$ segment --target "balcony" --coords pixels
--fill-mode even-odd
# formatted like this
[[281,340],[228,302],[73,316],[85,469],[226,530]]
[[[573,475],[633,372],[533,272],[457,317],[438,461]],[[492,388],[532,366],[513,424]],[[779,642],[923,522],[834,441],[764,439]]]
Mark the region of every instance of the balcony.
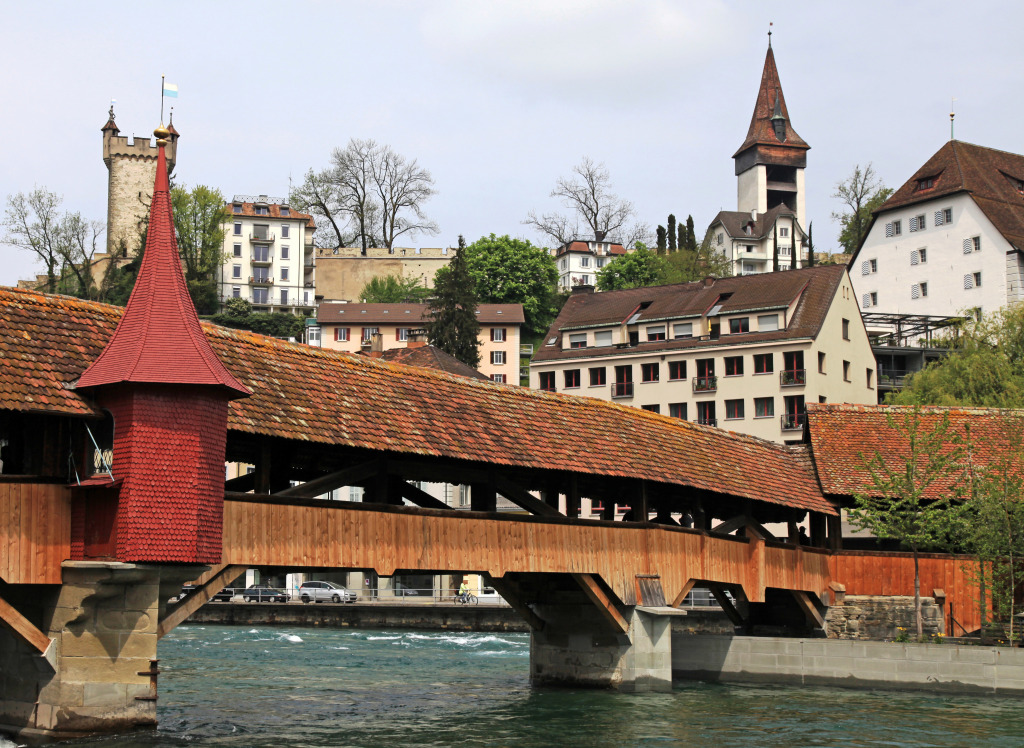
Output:
[[792,413],[787,413],[781,416],[781,426],[783,431],[795,431],[803,429],[805,422],[806,414],[801,412],[796,412]]
[[273,256],[269,253],[260,253],[254,252],[251,256],[251,263],[254,265],[270,265],[273,261]]
[[913,372],[904,370],[882,369],[880,368],[878,372],[878,383],[881,388],[885,388],[898,389],[904,386],[907,376]]
[[717,376],[711,375],[712,376],[694,377],[692,381],[692,390],[694,393],[703,392],[715,392],[717,389]]
[[802,386],[806,384],[806,369],[788,369],[780,372],[780,385],[785,387],[788,386]]
[[251,243],[260,244],[270,244],[274,242],[276,238],[275,234],[267,232],[255,232],[250,234],[249,239]]
[[264,286],[265,285],[274,285],[274,278],[267,276],[251,276],[249,279],[249,283],[252,285]]
[[520,358],[528,358],[532,357],[534,352],[534,348],[533,344],[520,344]]
[[314,268],[314,261],[312,257],[306,257],[303,262],[303,266],[306,268]]
[[701,418],[699,417],[693,421],[700,425],[710,426],[717,427],[717,418]]
[[634,382],[618,382],[611,385],[611,393],[612,399],[617,399],[632,398],[634,394],[633,390]]

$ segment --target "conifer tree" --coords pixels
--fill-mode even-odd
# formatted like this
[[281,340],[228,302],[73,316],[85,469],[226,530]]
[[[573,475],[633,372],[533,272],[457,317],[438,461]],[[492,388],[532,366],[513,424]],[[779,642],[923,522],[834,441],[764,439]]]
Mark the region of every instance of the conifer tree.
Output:
[[658,254],[664,254],[666,250],[667,246],[666,240],[667,234],[666,230],[664,226],[659,225],[657,228],[657,248]]
[[677,248],[684,251],[689,249],[689,243],[687,229],[686,225],[683,223],[678,223],[677,230],[678,235],[677,240]]
[[777,223],[773,228],[773,272],[779,271],[779,259],[778,236]]
[[684,248],[691,251],[696,251],[697,245],[694,228],[694,223],[692,215],[688,215],[686,223],[686,243]]
[[813,222],[811,222],[808,227],[808,257],[806,267],[813,267],[815,263],[814,247],[813,242]]
[[668,250],[674,253],[677,249],[677,223],[674,214],[669,214],[667,221],[667,228]]
[[465,239],[459,235],[459,249],[448,267],[449,272],[438,275],[435,282],[434,296],[429,305],[428,314],[430,321],[427,325],[428,342],[475,369],[480,363],[479,346],[479,334],[480,326],[476,316],[477,302],[474,283],[463,255]]

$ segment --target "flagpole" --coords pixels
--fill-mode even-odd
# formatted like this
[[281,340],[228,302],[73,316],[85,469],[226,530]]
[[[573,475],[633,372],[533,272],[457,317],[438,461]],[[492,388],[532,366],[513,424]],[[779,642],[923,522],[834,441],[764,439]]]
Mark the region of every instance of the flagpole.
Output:
[[164,97],[164,89],[165,75],[161,75],[161,105],[160,122],[162,127],[163,121]]

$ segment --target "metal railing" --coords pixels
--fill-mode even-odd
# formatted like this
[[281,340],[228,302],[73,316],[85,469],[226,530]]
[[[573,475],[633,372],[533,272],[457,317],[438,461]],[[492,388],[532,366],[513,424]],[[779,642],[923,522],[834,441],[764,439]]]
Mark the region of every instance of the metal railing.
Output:
[[800,386],[806,384],[806,369],[787,369],[780,372],[780,386]]
[[702,376],[694,377],[692,381],[693,392],[712,392],[717,390],[717,376],[713,375],[708,376]]
[[532,357],[534,352],[534,348],[533,344],[521,344],[519,354],[520,352],[520,357]]
[[799,430],[803,428],[806,418],[806,414],[801,412],[799,413],[788,413],[781,416],[782,431],[786,431]]
[[902,387],[905,383],[906,377],[912,372],[904,370],[878,369],[878,382],[880,386],[887,387]]
[[249,283],[253,285],[273,285],[274,281],[273,277],[250,276]]
[[272,233],[255,232],[250,234],[250,242],[263,242],[270,243],[275,241],[276,235]]
[[254,264],[272,264],[274,257],[269,253],[261,253],[253,252],[251,256],[251,262]]
[[703,418],[699,417],[695,419],[694,418],[694,422],[700,425],[704,425],[708,426],[717,427],[717,418]]
[[611,384],[611,395],[613,399],[624,398],[630,398],[634,396],[633,386],[634,382],[619,382]]

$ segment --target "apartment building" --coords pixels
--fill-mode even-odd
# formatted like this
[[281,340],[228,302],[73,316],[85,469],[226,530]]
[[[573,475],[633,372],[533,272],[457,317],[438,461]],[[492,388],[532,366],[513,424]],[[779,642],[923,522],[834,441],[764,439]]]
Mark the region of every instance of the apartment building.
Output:
[[554,254],[558,271],[558,283],[560,288],[569,289],[579,285],[596,285],[596,276],[599,270],[615,258],[628,253],[621,243],[606,240],[603,232],[598,232],[595,240],[575,240],[567,242],[554,250]]
[[993,312],[1008,304],[1024,300],[1024,156],[953,140],[944,145],[874,213],[866,237],[850,262],[850,273],[864,313],[926,315],[943,317],[968,313],[981,314]]
[[236,195],[227,208],[231,216],[225,235],[224,245],[225,259],[219,274],[218,284],[221,303],[230,298],[244,298],[251,302],[255,311],[312,314],[316,303],[316,288],[313,235],[315,228],[312,216],[291,209],[285,199],[262,196]]
[[831,265],[790,271],[600,293],[579,290],[569,298],[530,364],[530,387],[552,392],[585,395],[780,442],[801,440],[807,402],[876,403],[875,363],[846,267]]
[[[397,348],[406,348],[415,331],[424,328],[429,307],[425,304],[323,303],[317,309],[317,330],[310,329],[309,344],[355,353],[369,346],[375,334],[381,334],[383,351]],[[522,304],[479,304],[477,311],[481,360],[477,370],[493,381],[515,384],[519,384],[519,359],[521,328],[525,321]]]

